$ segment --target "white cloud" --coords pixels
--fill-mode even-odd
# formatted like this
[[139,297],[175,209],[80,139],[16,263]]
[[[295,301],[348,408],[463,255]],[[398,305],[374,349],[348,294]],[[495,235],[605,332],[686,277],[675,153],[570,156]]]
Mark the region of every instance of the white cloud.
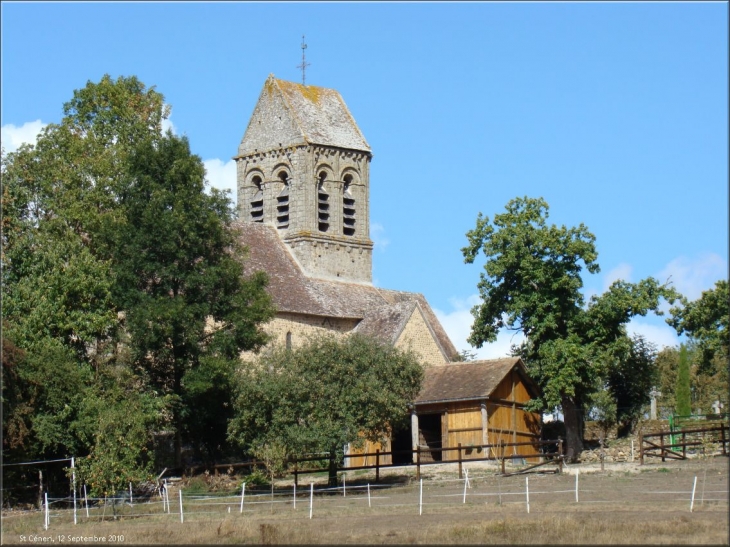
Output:
[[671,261],[657,276],[660,282],[664,282],[668,279],[672,282],[672,286],[690,300],[697,300],[703,291],[713,288],[716,281],[722,279],[727,279],[727,262],[717,254],[711,253],[704,253],[692,258],[681,256]]
[[511,331],[504,330],[499,333],[496,341],[485,345],[478,349],[473,348],[466,340],[470,334],[473,318],[470,311],[472,307],[478,304],[480,300],[478,295],[472,295],[465,299],[450,298],[452,309],[446,313],[437,309],[433,310],[458,351],[466,350],[475,351],[478,359],[493,359],[509,356],[511,345],[519,343],[525,339],[521,334],[517,334]]
[[626,282],[631,282],[632,266],[628,264],[622,263],[606,273],[603,277],[603,291],[606,292],[614,281],[622,280]]
[[177,135],[177,129],[170,118],[172,114],[172,108],[168,105],[164,105],[170,109],[170,113],[167,118],[163,118],[162,123],[162,134],[166,136],[168,128],[171,131],[173,135]]
[[[630,335],[638,334],[642,336],[647,340],[655,344],[658,350],[668,347],[672,347],[679,344],[679,339],[675,330],[667,324],[651,324],[642,319],[633,318],[627,326],[627,330]],[[664,317],[659,319],[663,321]]]
[[381,224],[377,223],[370,223],[370,236],[374,243],[374,248],[381,251],[385,249],[388,245],[390,241],[385,235],[385,228]]
[[237,197],[236,180],[236,164],[234,160],[230,160],[225,163],[219,159],[212,159],[203,161],[207,174],[206,178],[211,187],[221,190],[230,190],[230,197],[235,205]]
[[32,122],[27,122],[18,127],[13,124],[7,124],[2,126],[0,130],[0,140],[6,153],[14,152],[23,144],[35,144],[38,136],[41,131],[46,125],[39,119]]

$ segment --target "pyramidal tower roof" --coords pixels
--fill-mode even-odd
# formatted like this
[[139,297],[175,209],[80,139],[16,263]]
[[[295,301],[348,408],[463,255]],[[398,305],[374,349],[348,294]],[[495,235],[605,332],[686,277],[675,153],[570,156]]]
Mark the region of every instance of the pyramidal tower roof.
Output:
[[362,151],[370,153],[370,148],[339,93],[335,90],[326,88],[306,85],[276,79],[273,74],[267,78],[239,148],[239,157],[251,154],[290,146],[314,144]]

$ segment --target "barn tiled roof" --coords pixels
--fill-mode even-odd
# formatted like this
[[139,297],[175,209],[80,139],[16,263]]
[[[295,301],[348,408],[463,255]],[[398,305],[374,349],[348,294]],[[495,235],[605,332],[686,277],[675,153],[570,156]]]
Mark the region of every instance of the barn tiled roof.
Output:
[[271,74],[265,84],[239,148],[239,155],[302,144],[315,144],[370,152],[370,148],[339,93],[333,89],[295,83],[277,79]]
[[500,383],[513,367],[517,366],[523,376],[528,379],[528,386],[534,386],[527,376],[520,357],[510,357],[500,359],[475,361],[462,363],[452,363],[440,366],[433,366],[426,369],[422,388],[415,402],[415,405],[446,401],[483,399],[491,395]]
[[248,247],[248,256],[244,267],[245,273],[263,270],[270,276],[268,289],[278,310],[282,312],[361,320],[355,331],[375,336],[390,343],[394,342],[418,305],[446,360],[451,359],[458,353],[424,297],[420,294],[380,289],[372,286],[307,277],[301,270],[274,227],[259,223],[237,222],[243,242]]

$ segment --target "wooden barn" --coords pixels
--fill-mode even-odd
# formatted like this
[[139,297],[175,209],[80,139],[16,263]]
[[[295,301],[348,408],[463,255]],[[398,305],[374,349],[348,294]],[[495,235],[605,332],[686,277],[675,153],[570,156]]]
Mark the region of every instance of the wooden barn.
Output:
[[[391,458],[389,451],[422,449],[421,461],[449,461],[458,459],[457,451],[441,451],[442,448],[455,448],[462,443],[462,459],[496,457],[495,453],[485,454],[479,445],[540,441],[540,413],[525,411],[525,404],[538,394],[538,388],[529,376],[521,359],[512,357],[501,359],[454,363],[426,368],[421,392],[412,406],[410,429],[396,432],[386,443],[366,443],[362,449],[348,448],[347,453],[356,457],[348,458],[348,467],[374,464],[374,456],[358,456],[379,450],[387,454],[379,458],[380,464],[407,463],[411,461],[410,455],[395,455]],[[509,455],[520,455],[526,458],[538,454],[538,446],[525,445],[509,448]]]
[[[516,357],[458,363],[428,368],[425,372],[423,387],[414,405],[411,428],[412,443],[428,451],[424,458],[442,462],[459,458],[456,451],[441,452],[433,449],[457,447],[461,442],[464,459],[492,456],[484,453],[479,445],[538,441],[540,437],[540,413],[525,411],[525,404],[538,394],[538,388],[529,376],[521,359]],[[533,456],[538,453],[538,447],[530,445],[509,448],[512,455]]]

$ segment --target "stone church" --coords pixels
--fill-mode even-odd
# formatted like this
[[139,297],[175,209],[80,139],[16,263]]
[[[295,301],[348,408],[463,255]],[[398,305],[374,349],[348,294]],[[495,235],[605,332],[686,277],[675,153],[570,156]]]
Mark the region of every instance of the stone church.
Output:
[[278,80],[272,75],[266,81],[235,157],[237,168],[238,213],[245,243],[249,249],[248,270],[266,270],[270,279],[269,291],[278,310],[276,317],[266,328],[276,342],[295,348],[309,334],[324,331],[341,335],[355,332],[376,337],[399,348],[412,348],[427,365],[442,365],[457,357],[457,351],[424,297],[420,294],[377,288],[372,285],[372,242],[369,235],[370,148],[339,93],[335,90]]
[[[370,148],[338,91],[279,80],[272,75],[267,78],[235,158],[237,166],[238,217],[244,243],[248,248],[247,273],[263,270],[269,274],[269,290],[277,310],[276,318],[264,327],[276,343],[295,348],[311,334],[328,332],[342,337],[354,332],[369,335],[398,348],[414,350],[426,368],[423,389],[411,407],[411,427],[383,443],[367,444],[365,454],[377,448],[409,451],[418,447],[433,451],[433,460],[453,459],[443,448],[539,438],[534,415],[524,409],[524,403],[537,392],[518,358],[455,364],[459,354],[422,294],[378,288],[372,284],[372,241],[369,235]],[[391,463],[390,456],[380,463]]]

